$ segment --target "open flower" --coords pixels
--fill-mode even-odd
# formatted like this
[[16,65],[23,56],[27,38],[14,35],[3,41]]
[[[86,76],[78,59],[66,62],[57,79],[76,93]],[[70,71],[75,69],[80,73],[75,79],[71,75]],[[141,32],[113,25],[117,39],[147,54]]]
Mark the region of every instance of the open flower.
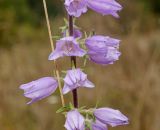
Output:
[[68,92],[80,87],[82,87],[93,88],[94,86],[94,84],[87,79],[87,75],[84,73],[79,69],[75,69],[71,70],[68,70],[65,78],[64,79],[64,83],[63,94],[69,93]]
[[67,11],[69,15],[73,16],[78,17],[83,13],[87,12],[87,9],[86,0],[65,0],[65,6]]
[[86,54],[85,50],[81,49],[79,46],[79,45],[73,37],[65,37],[57,41],[56,46],[55,52],[54,50],[49,56],[49,60],[55,60],[60,57],[67,56],[77,56],[82,57]]
[[119,56],[122,54],[118,51],[120,40],[114,39],[106,36],[96,35],[91,37],[90,37],[86,39],[85,43],[88,50],[88,53],[90,60],[98,64],[106,65],[109,64],[113,64],[114,62],[115,61],[119,59]]
[[112,127],[120,125],[124,125],[129,124],[128,118],[124,115],[118,110],[116,110],[109,108],[98,108],[100,109],[95,109],[94,111],[94,115],[98,121],[99,120],[101,123],[105,124],[113,126]]
[[30,104],[37,101],[49,96],[54,92],[55,92],[56,89],[58,85],[57,80],[52,77],[44,77],[42,78],[41,78],[37,80],[30,82],[26,84],[21,85],[20,88],[21,89],[25,90],[24,91],[24,96],[28,98],[31,98],[32,100],[26,104]]
[[92,130],[108,130],[107,125],[100,122],[101,121],[96,120],[95,122],[92,122],[92,126],[91,124]]
[[121,10],[122,8],[122,6],[114,0],[87,0],[87,6],[93,10],[103,15],[111,15],[117,18],[119,17],[117,12]]
[[67,130],[84,130],[85,128],[85,120],[83,116],[76,110],[71,110],[73,111],[69,111],[67,114],[67,116],[66,120],[65,125],[64,125]]

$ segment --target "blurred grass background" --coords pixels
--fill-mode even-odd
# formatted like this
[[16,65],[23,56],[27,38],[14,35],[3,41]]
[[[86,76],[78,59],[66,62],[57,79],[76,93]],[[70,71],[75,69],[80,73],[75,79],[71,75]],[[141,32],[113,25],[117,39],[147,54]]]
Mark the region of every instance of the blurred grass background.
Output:
[[[95,12],[91,11],[84,15],[77,21],[77,25],[89,32],[91,30],[95,30],[97,34],[105,34],[122,40],[120,48],[122,55],[119,61],[114,64],[105,67],[88,62],[86,71],[90,79],[96,84],[96,88],[92,90],[85,89],[79,90],[80,106],[94,107],[97,102],[100,107],[107,106],[117,109],[119,109],[130,118],[130,125],[123,127],[109,128],[113,130],[160,130],[160,47],[160,0],[120,0],[119,2],[123,5],[124,9],[120,14],[121,18],[117,20],[110,16],[103,17]],[[48,36],[43,9],[42,1],[24,0],[1,0],[0,3],[0,130],[63,130],[64,119],[62,115],[59,115],[54,112],[60,107],[58,91],[53,96],[28,106],[25,104],[28,100],[23,96],[23,92],[19,90],[19,86],[24,83],[31,81],[44,76],[51,76],[52,72],[53,64],[47,60],[48,56],[51,51]],[[57,0],[47,0],[48,8],[54,36],[60,34],[59,27],[63,25],[63,19],[66,15],[63,6],[63,1]],[[69,68],[69,58],[67,58],[58,60],[60,70]],[[72,99],[70,94],[66,96],[67,102]],[[81,65],[81,60],[78,58],[79,66]]]

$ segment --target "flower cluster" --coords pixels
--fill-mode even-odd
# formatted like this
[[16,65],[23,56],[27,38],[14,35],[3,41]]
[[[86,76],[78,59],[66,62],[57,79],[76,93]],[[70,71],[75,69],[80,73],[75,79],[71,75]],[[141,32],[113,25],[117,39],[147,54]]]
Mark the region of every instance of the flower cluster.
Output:
[[[63,57],[82,57],[88,59],[93,62],[97,64],[106,65],[112,64],[120,58],[118,57],[122,54],[119,51],[120,40],[112,38],[108,36],[98,35],[90,35],[86,38],[83,38],[82,32],[77,28],[76,29],[74,24],[73,27],[73,35],[71,36],[68,35],[70,28],[66,28],[62,32],[62,38],[56,41],[56,47],[54,51],[49,55],[48,60],[56,60]],[[124,115],[118,110],[116,110],[109,108],[101,108],[81,109],[73,107],[71,104],[68,108],[65,106],[61,107],[63,108],[61,112],[64,112],[66,116],[66,121],[64,127],[68,130],[107,130],[109,126],[116,127],[114,126],[125,125],[129,123],[128,118]],[[117,12],[121,10],[122,6],[114,0],[65,0],[65,6],[67,11],[70,16],[79,17],[82,13],[86,13],[89,8],[103,15],[111,15],[115,17],[119,17]],[[20,86],[20,89],[24,89],[24,96],[32,99],[27,105],[47,97],[51,95],[51,94],[55,92],[58,86],[62,82],[58,80],[58,77],[44,77],[39,79]],[[64,85],[62,91],[62,95],[81,88],[94,88],[95,86],[88,78],[87,74],[84,73],[81,68],[77,68],[75,66],[70,69],[66,71],[66,76],[62,77]],[[70,24],[66,25],[69,26]]]
[[[26,104],[30,104],[37,101],[49,96],[53,93],[54,93],[57,88],[58,84],[56,78],[50,77],[44,77],[37,80],[30,82],[26,84],[21,85],[20,88],[24,90],[24,96],[28,98],[29,98],[33,99],[29,102]],[[71,70],[68,70],[66,75],[64,79],[63,95],[71,91],[80,87],[93,88],[94,86],[94,84],[87,79],[87,75],[79,69],[75,69]]]
[[122,9],[122,6],[114,0],[65,0],[65,5],[67,12],[68,10],[69,15],[77,17],[80,17],[82,13],[86,13],[88,8],[89,8],[103,15],[111,15],[117,18],[120,16],[116,13]]
[[100,109],[95,109],[91,110],[91,112],[95,118],[94,120],[92,119],[87,119],[87,120],[79,113],[77,109],[72,110],[67,113],[67,118],[65,124],[65,128],[68,130],[85,130],[86,126],[85,124],[89,125],[87,127],[91,128],[91,130],[105,130],[109,129],[106,127],[109,125],[113,127],[116,126],[128,124],[128,118],[122,114],[119,110],[115,110],[110,108],[98,108]]

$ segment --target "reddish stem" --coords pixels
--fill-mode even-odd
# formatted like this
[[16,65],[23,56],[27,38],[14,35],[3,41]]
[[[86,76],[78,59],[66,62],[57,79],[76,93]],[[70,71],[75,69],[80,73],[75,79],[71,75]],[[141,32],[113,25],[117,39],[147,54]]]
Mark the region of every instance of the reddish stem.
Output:
[[[77,89],[75,89],[72,91],[73,97],[73,103],[75,108],[78,108],[78,94]],[[70,16],[69,14],[69,35],[72,36],[73,36],[73,30],[74,32],[73,27],[74,29],[73,25],[74,27],[73,22],[73,16]],[[75,68],[77,67],[76,64],[76,57],[75,56],[71,56],[71,66]]]

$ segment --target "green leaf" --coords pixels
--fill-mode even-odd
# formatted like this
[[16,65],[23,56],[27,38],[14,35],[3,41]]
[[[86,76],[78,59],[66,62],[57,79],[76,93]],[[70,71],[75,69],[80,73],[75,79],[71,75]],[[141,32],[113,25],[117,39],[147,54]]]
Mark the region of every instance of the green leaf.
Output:
[[61,113],[65,111],[67,109],[64,107],[59,108],[56,112],[57,113]]
[[99,104],[99,100],[98,102],[97,100],[95,108],[97,108]]
[[59,108],[56,112],[57,113],[61,113],[69,111],[75,108],[74,107],[70,102],[69,104],[63,107]]
[[85,129],[88,130],[92,130],[91,123],[88,121],[86,121],[85,124]]
[[72,103],[70,101],[69,106],[71,110],[75,108],[74,107]]
[[56,39],[60,39],[60,36],[52,36],[52,38],[58,40]]
[[78,109],[80,110],[82,110],[87,107],[85,106],[83,106]]
[[87,34],[86,30],[85,32],[84,30],[85,39],[88,37]]
[[64,21],[66,25],[68,25],[68,21],[65,17],[64,20]]
[[86,67],[88,59],[88,56],[86,54],[84,57],[83,67]]
[[65,74],[68,72],[64,70],[60,71]]

